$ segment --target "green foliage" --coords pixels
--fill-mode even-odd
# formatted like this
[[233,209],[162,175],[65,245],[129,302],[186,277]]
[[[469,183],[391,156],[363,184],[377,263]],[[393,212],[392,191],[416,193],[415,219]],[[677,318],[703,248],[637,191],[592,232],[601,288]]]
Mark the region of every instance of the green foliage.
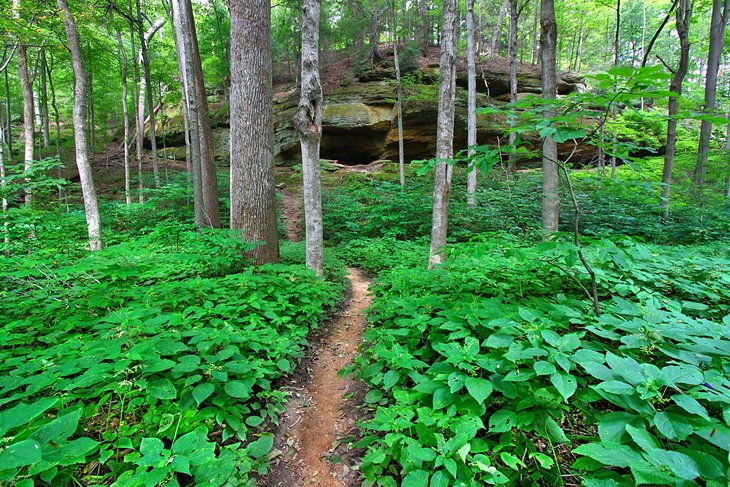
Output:
[[240,254],[251,246],[225,230],[198,232],[186,225],[162,222],[138,240],[129,240],[78,260],[44,254],[0,261],[0,328],[0,363],[0,433],[4,439],[0,454],[0,483],[44,482],[59,486],[81,481],[125,486],[190,483],[213,485],[250,483],[251,472],[264,472],[273,439],[269,425],[276,424],[286,394],[274,386],[276,380],[292,371],[305,348],[307,335],[336,303],[343,285],[323,281],[299,265],[272,265],[250,268]]
[[560,265],[579,280],[587,280],[572,243],[550,242],[525,247],[510,241],[489,238],[483,244],[456,246],[445,267],[433,271],[400,269],[383,274],[377,283],[365,347],[353,370],[372,388],[365,399],[372,409],[359,446],[368,447],[362,468],[367,485],[438,485],[541,484],[562,485],[564,475],[579,476],[586,485],[678,484],[701,479],[709,485],[727,485],[728,475],[730,369],[726,366],[730,355],[730,256],[724,247],[668,248],[602,240],[584,249],[596,270],[603,314],[596,319],[575,281],[554,264]]

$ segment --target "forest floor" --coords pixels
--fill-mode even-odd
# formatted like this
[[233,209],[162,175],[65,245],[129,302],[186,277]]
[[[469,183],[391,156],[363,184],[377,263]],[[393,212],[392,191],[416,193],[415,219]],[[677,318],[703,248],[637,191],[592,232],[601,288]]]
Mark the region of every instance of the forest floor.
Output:
[[369,281],[360,270],[350,268],[348,278],[350,282],[350,292],[347,300],[335,317],[312,342],[310,351],[293,376],[287,389],[292,392],[276,435],[270,472],[261,484],[268,487],[313,485],[325,487],[353,486],[358,484],[359,474],[360,452],[353,450],[350,445],[358,435],[356,423],[360,412],[357,406],[361,404],[365,392],[364,385],[350,376],[340,377],[338,372],[353,362],[359,348],[366,325],[364,313],[373,299],[368,295]]

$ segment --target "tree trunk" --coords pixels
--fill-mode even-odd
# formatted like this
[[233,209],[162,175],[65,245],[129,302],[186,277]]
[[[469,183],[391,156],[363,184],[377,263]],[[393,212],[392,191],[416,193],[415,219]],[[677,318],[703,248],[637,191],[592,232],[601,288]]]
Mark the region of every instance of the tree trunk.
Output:
[[[710,35],[710,41],[705,82],[705,91],[703,112],[709,115],[715,110],[719,66],[721,61],[726,23],[730,14],[730,0],[713,0]],[[700,136],[697,160],[693,176],[693,184],[697,192],[701,194],[704,185],[706,169],[712,134],[712,122],[708,120],[702,120],[700,130]]]
[[405,187],[405,166],[404,143],[403,125],[402,100],[402,87],[400,66],[398,53],[397,17],[395,0],[392,3],[393,45],[394,61],[396,80],[396,98],[397,120],[398,135],[399,157],[399,168],[400,186]]
[[[55,134],[54,138],[55,146],[55,156],[61,162],[60,145],[61,130],[60,125],[60,115],[57,102],[55,89],[53,79],[53,58],[51,54],[51,63],[47,70],[48,78],[48,82],[51,94],[51,106],[54,112],[54,120]],[[63,188],[59,185],[58,190],[58,198],[60,204],[63,200],[64,192]],[[60,180],[62,177],[62,170],[60,164],[57,168],[57,176]]]
[[[477,143],[476,116],[476,66],[475,37],[474,0],[467,0],[466,7],[467,47],[467,76],[468,88],[467,111],[467,121],[468,129],[467,134],[468,154],[470,159],[474,157],[475,153],[474,147]],[[467,203],[472,207],[476,205],[476,196],[478,169],[474,165],[468,174],[467,187]]]
[[[140,92],[139,79],[140,75],[139,71],[138,58],[135,54],[136,53],[134,27],[134,23],[130,19],[130,43],[132,63],[132,77],[133,81],[132,90],[133,108],[136,131],[136,138],[135,142],[136,148],[138,199],[139,203],[144,203],[143,156],[144,120],[144,107],[142,107],[141,114],[137,101],[140,96]],[[133,10],[132,0],[129,0],[129,5],[130,15]]]
[[230,0],[231,24],[231,82],[230,105],[231,174],[230,178],[231,212],[231,228],[243,229],[243,236],[247,241],[260,244],[248,254],[256,264],[279,262],[279,247],[275,207],[275,191],[273,155],[272,55],[270,34],[271,22],[271,11],[270,0]]
[[371,21],[369,33],[369,41],[371,52],[371,59],[374,64],[382,61],[383,57],[379,50],[379,36],[380,32],[379,29],[380,26],[379,11],[376,0],[370,0],[370,15]]
[[[677,135],[677,129],[678,97],[670,97],[668,103],[668,116],[666,149],[664,159],[662,183],[661,206],[664,220],[669,218],[669,203],[673,166],[675,158],[675,150]],[[678,67],[670,83],[670,91],[681,95],[683,81],[688,71],[690,46],[689,39],[689,32],[692,10],[692,0],[681,0],[676,15],[676,28],[680,43],[680,58]]]
[[320,276],[323,276],[323,241],[320,166],[320,150],[323,96],[319,71],[319,36],[320,0],[305,0],[302,7],[302,43],[301,92],[299,104],[295,117],[294,123],[300,136],[302,159],[305,222],[306,242],[306,265]]
[[[510,14],[510,34],[509,45],[510,67],[510,103],[514,104],[517,100],[517,58],[518,26],[518,9],[517,0],[509,0]],[[510,131],[509,136],[509,140],[510,150],[508,156],[508,172],[511,176],[516,170],[517,155],[514,148],[517,133]],[[510,128],[514,127],[516,114],[514,108],[511,108],[509,116],[509,122]]]
[[50,146],[50,131],[49,110],[48,101],[47,78],[47,66],[45,49],[41,48],[40,53],[41,91],[40,109],[43,143],[43,148],[47,150]]
[[537,33],[537,29],[540,7],[540,0],[535,0],[534,12],[533,16],[532,37],[532,42],[531,59],[530,63],[533,64],[537,63],[538,57],[538,48]]
[[[4,189],[6,184],[5,153],[4,154],[5,137],[4,139],[5,134],[4,119],[0,123],[0,189]],[[4,255],[10,256],[9,237],[7,217],[8,206],[7,199],[3,196],[1,200],[3,227],[4,241]]]
[[[727,126],[727,131],[725,147],[728,163],[728,172],[726,186],[726,197],[730,198],[730,122]],[[730,120],[730,109],[726,116]],[[730,82],[728,87],[730,93]]]
[[428,15],[428,0],[419,0],[419,7],[421,19],[421,35],[420,44],[421,54],[424,56],[428,56],[430,53],[430,38],[431,30]]
[[81,43],[77,32],[66,0],[56,0],[62,15],[65,29],[68,39],[68,46],[70,51],[75,80],[74,95],[73,122],[74,127],[76,159],[82,190],[91,251],[98,250],[103,247],[97,198],[90,164],[88,156],[88,150],[86,138],[87,82],[86,71],[81,50]]
[[[24,45],[19,45],[17,54],[18,58],[19,77],[23,96],[23,105],[24,109],[23,114],[24,140],[24,171],[30,171],[34,161],[34,136],[35,128],[33,94],[33,82],[29,74],[27,62],[27,47]],[[30,205],[33,199],[32,192],[28,190],[25,194],[25,204]]]
[[494,57],[497,53],[497,44],[501,25],[510,0],[503,0],[499,10],[498,15],[494,29],[492,35],[490,46],[490,50],[489,55]]
[[619,44],[620,36],[621,7],[621,0],[617,0],[616,15],[616,22],[614,40],[614,65],[618,67],[620,60],[620,42]]
[[117,36],[118,44],[121,57],[121,71],[122,93],[122,104],[124,131],[123,152],[124,150],[124,177],[125,201],[127,205],[131,205],[131,187],[130,172],[129,149],[130,142],[129,137],[130,121],[127,100],[127,93],[128,89],[127,78],[128,58],[122,40],[121,31],[117,30]]
[[188,86],[188,96],[194,99],[195,117],[191,111],[188,111],[190,128],[194,124],[198,136],[199,152],[199,161],[192,161],[200,165],[200,202],[203,219],[200,225],[213,228],[220,228],[221,224],[215,163],[210,119],[196,30],[192,8],[192,3],[188,0],[174,0],[173,4],[177,3],[177,7],[180,25],[176,30],[179,48],[183,49],[181,59],[186,64],[181,69]]
[[[164,24],[167,19],[161,18],[157,19],[147,31],[143,33],[143,20],[141,12],[141,5],[140,0],[136,0],[138,28],[138,34],[140,39],[139,58],[142,65],[142,78],[140,81],[140,98],[139,103],[140,107],[141,127],[144,132],[144,102],[142,96],[146,93],[147,110],[149,111],[149,131],[154,179],[156,188],[160,188],[160,180],[156,141],[155,113],[150,72],[149,45],[154,35]],[[138,143],[140,139],[138,135]]]
[[456,0],[443,0],[443,16],[441,42],[439,93],[438,108],[436,161],[434,180],[432,224],[429,261],[428,265],[429,269],[445,261],[445,247],[447,242],[448,220],[448,208],[450,188],[450,164],[453,157],[453,146],[455,99],[456,34],[456,18],[457,9]]
[[10,104],[9,78],[8,71],[8,66],[4,71],[5,86],[6,124],[5,131],[6,129],[6,142],[8,146],[8,162],[13,162],[13,152],[12,139],[11,122],[12,120]]
[[[541,36],[540,40],[542,89],[542,99],[551,101],[556,99],[556,51],[557,29],[554,6],[554,0],[541,0]],[[557,146],[552,137],[548,136],[543,141],[543,149],[542,162],[543,170],[542,227],[544,231],[551,233],[558,231],[559,215],[559,179]],[[546,118],[552,118],[555,110],[549,110],[546,114]]]

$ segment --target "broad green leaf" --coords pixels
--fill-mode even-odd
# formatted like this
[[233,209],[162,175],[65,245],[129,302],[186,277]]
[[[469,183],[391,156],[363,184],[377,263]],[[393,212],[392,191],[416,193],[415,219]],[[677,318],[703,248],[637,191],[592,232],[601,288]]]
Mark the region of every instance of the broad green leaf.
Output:
[[41,460],[42,456],[41,449],[41,445],[36,441],[32,439],[28,439],[12,444],[2,451],[0,451],[0,469],[9,469],[31,465]]
[[637,428],[629,424],[626,425],[626,430],[637,445],[645,451],[656,449],[661,447],[661,444],[644,428]]
[[685,440],[693,431],[692,426],[687,422],[686,418],[672,413],[661,412],[654,415],[654,423],[658,430],[668,439]]
[[659,466],[664,467],[670,470],[681,479],[692,480],[700,476],[698,468],[693,459],[688,456],[678,452],[661,449],[652,449],[647,451],[646,458],[649,462]]
[[499,433],[508,431],[515,426],[516,413],[512,411],[503,409],[492,414],[489,419],[489,432]]
[[224,390],[227,394],[232,397],[237,398],[242,398],[244,399],[250,397],[252,390],[252,384],[247,382],[239,381],[231,381],[225,384]]
[[206,399],[211,396],[215,389],[214,385],[210,383],[203,383],[195,387],[192,392],[193,397],[199,406]]
[[546,431],[553,440],[559,443],[565,443],[570,442],[566,435],[564,431],[552,417],[547,417],[545,420]]
[[274,436],[271,434],[265,434],[258,439],[249,444],[246,449],[251,456],[255,458],[259,458],[268,453],[271,449],[273,445],[274,440]]
[[616,443],[589,443],[578,446],[573,452],[577,454],[587,456],[605,465],[619,467],[628,467],[632,462],[644,460],[640,454],[629,447],[625,445]]
[[574,394],[577,388],[577,383],[575,378],[569,374],[561,371],[560,371],[550,375],[550,380],[567,403],[568,398]]
[[390,370],[386,372],[383,378],[383,389],[388,390],[398,383],[400,377],[399,373],[395,370]]
[[429,487],[449,487],[449,476],[442,470],[436,470],[431,477]]
[[685,394],[676,394],[672,396],[673,401],[680,407],[691,414],[699,415],[700,416],[710,422],[710,417],[705,407],[700,404],[697,400]]
[[485,399],[492,393],[493,389],[491,382],[482,378],[470,377],[465,380],[466,388],[470,395],[480,404],[484,403]]
[[178,396],[175,388],[171,381],[167,379],[158,379],[149,383],[147,390],[150,396],[160,400],[173,400]]
[[525,465],[518,457],[511,453],[507,452],[502,452],[500,455],[502,462],[509,467],[515,470],[519,470],[525,467]]
[[636,388],[633,386],[624,382],[615,380],[606,381],[599,384],[594,387],[603,390],[609,393],[621,395],[636,393]]
[[534,365],[534,369],[538,376],[546,375],[550,375],[556,372],[556,366],[546,361],[537,361]]
[[429,477],[428,471],[421,470],[416,470],[409,473],[403,478],[401,485],[403,487],[424,487],[428,485]]
[[7,432],[16,427],[28,423],[55,405],[58,399],[54,397],[52,398],[43,398],[30,404],[20,404],[8,410],[0,412],[0,437],[4,436]]

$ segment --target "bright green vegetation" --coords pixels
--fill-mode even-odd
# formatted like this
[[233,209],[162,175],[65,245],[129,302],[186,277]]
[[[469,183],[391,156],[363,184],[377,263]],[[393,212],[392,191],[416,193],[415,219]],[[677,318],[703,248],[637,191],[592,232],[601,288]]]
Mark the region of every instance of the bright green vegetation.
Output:
[[117,244],[92,255],[77,257],[83,242],[83,215],[42,213],[46,226],[40,225],[40,214],[26,215],[29,249],[40,239],[45,251],[0,260],[0,405],[0,434],[5,440],[0,456],[0,485],[70,485],[80,480],[121,486],[154,485],[164,481],[169,485],[245,485],[253,472],[264,471],[273,439],[271,432],[286,397],[277,380],[291,371],[303,354],[308,335],[341,298],[341,266],[331,260],[337,270],[334,281],[322,281],[302,266],[302,248],[287,245],[282,251],[287,264],[248,267],[239,253],[250,247],[225,231],[196,232],[192,226],[169,219],[142,221],[144,216],[162,212],[170,200],[158,199],[129,212],[123,207],[109,206],[106,216],[116,228],[131,227],[114,235]]

